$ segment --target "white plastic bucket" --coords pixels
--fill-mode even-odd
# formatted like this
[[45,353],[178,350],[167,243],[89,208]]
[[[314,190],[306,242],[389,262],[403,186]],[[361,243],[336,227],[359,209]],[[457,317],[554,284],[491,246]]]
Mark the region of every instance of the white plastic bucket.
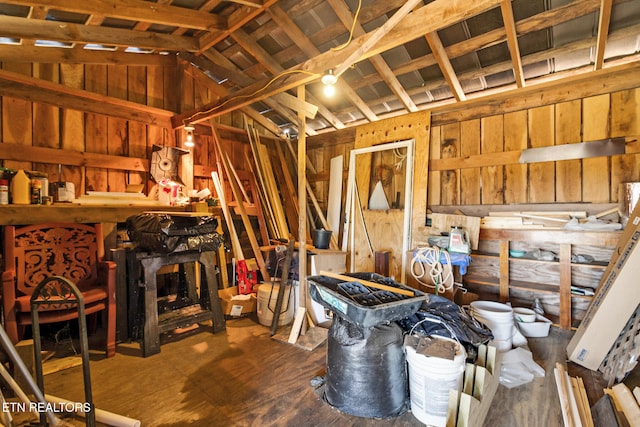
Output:
[[[274,285],[265,283],[259,285],[257,295],[257,316],[260,324],[266,326],[271,326],[273,320],[279,288],[279,284]],[[293,320],[294,306],[294,294],[292,286],[285,286],[284,297],[278,321],[278,326],[282,326],[290,324]]]
[[456,342],[456,352],[454,360],[432,357],[417,353],[415,348],[409,345],[405,346],[408,365],[409,379],[409,388],[411,411],[416,418],[423,423],[432,426],[444,427],[446,423],[447,410],[448,406],[449,390],[461,390],[466,357],[466,352],[463,346],[456,341],[446,338],[435,336],[431,338]]
[[509,305],[490,301],[475,301],[470,303],[471,311],[471,315],[479,321],[485,324],[492,331],[494,338],[490,344],[496,347],[497,351],[507,351],[512,349],[512,338],[514,334],[514,327],[515,329],[513,310]]

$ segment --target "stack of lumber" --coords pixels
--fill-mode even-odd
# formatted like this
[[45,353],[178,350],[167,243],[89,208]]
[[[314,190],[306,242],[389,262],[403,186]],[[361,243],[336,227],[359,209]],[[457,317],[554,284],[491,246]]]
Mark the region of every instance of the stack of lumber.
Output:
[[449,400],[446,427],[482,427],[499,384],[500,362],[496,347],[481,345],[478,349],[478,356],[476,364],[467,363],[465,368],[462,391],[449,390]]
[[588,214],[584,211],[507,211],[503,212],[490,212],[488,216],[483,217],[481,223],[481,228],[492,229],[543,229],[547,230],[560,229],[573,218],[586,219]]
[[554,370],[555,379],[562,410],[563,419],[565,427],[593,427],[594,425],[588,400],[585,387],[581,377],[570,377],[562,364],[556,362],[556,367]]

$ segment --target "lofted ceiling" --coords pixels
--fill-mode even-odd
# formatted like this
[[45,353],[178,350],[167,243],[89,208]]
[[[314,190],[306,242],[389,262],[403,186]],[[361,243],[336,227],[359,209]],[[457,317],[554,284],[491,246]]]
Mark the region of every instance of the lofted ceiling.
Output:
[[[196,110],[171,114],[170,123],[175,128],[239,108],[263,122],[275,133],[297,133],[298,111],[307,114],[306,132],[312,135],[455,102],[503,90],[524,87],[546,79],[591,72],[622,62],[640,61],[640,0],[354,0],[95,0],[0,0],[0,61],[68,62],[154,65],[182,61],[190,73],[213,94],[215,101]],[[328,69],[339,75],[334,97],[325,97],[320,78]],[[306,100],[296,98],[296,87],[306,85]],[[16,95],[5,86],[0,84],[0,94]]]

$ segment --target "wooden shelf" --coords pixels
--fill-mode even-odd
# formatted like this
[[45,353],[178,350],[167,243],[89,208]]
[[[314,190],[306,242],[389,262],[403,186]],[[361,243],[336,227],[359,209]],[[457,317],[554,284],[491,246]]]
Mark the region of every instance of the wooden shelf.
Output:
[[181,212],[185,211],[185,207],[157,206],[142,205],[138,206],[134,205],[94,205],[88,206],[69,203],[60,203],[52,205],[6,205],[0,206],[0,225],[23,225],[54,222],[97,223],[112,223],[125,222],[128,217],[143,212],[160,210]]
[[[535,294],[558,295],[560,307],[559,323],[562,328],[569,329],[573,326],[572,315],[572,300],[591,300],[593,296],[575,294],[571,292],[573,275],[590,280],[598,280],[598,273],[605,271],[609,262],[599,261],[591,263],[579,263],[571,262],[572,254],[577,252],[575,246],[592,246],[598,248],[615,248],[622,233],[621,231],[610,232],[592,231],[482,229],[480,229],[480,241],[497,241],[499,245],[499,253],[494,252],[497,248],[494,243],[485,244],[485,251],[475,252],[470,256],[477,261],[469,266],[469,271],[462,281],[473,285],[497,288],[500,301],[505,302],[510,299],[510,290],[528,291]],[[528,257],[509,257],[509,250],[512,242],[521,242],[531,246],[537,244],[559,254],[556,260],[540,260]],[[596,282],[588,285],[597,286]]]
[[[606,270],[608,263],[604,262],[595,261],[591,263],[571,263],[571,267],[576,267],[598,269]],[[548,260],[539,260],[534,258],[522,257],[509,257],[509,262],[525,262],[538,263],[559,264],[559,260],[550,261]],[[471,254],[471,258],[491,258],[498,259],[500,258],[500,254],[488,252],[475,252]]]

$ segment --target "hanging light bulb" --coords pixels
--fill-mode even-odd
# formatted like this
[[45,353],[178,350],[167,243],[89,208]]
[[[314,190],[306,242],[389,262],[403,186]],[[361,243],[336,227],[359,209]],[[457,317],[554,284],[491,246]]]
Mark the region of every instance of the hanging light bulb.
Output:
[[331,97],[335,95],[335,85],[337,81],[337,76],[334,75],[333,69],[330,69],[322,76],[321,80],[324,85],[323,92],[327,97]]
[[184,128],[186,132],[186,137],[184,145],[190,148],[195,146],[194,136],[194,132],[195,128],[190,124],[184,127]]

